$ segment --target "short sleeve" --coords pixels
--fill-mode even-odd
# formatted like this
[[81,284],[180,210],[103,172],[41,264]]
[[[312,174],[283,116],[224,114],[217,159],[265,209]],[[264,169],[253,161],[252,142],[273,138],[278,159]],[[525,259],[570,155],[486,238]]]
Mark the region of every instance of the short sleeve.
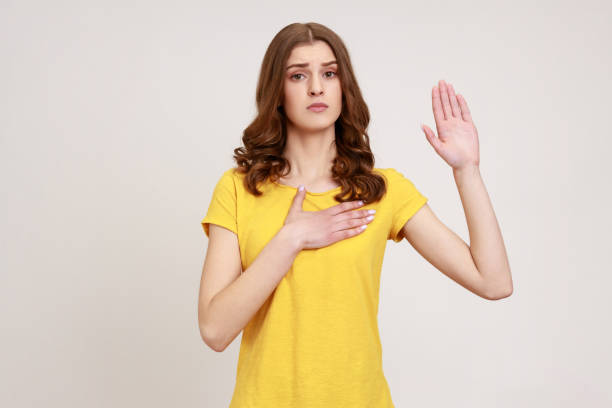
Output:
[[392,215],[392,221],[388,239],[399,242],[403,239],[403,235],[401,231],[404,225],[428,200],[415,186],[411,180],[407,178],[401,173],[391,167],[387,172],[389,184],[388,185],[388,196],[391,203]]
[[235,178],[232,176],[233,168],[225,172],[218,181],[214,189],[207,213],[201,222],[201,224],[207,237],[209,237],[209,224],[212,223],[223,227],[237,234],[237,206]]

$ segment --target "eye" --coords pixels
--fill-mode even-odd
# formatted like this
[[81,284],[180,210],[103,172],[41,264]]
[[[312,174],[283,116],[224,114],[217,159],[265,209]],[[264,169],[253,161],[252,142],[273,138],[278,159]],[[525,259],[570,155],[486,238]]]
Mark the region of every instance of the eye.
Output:
[[[331,78],[338,75],[337,74],[337,73],[333,71],[328,71],[325,73],[327,78]],[[295,77],[301,75],[303,76],[303,74],[299,73],[298,73],[291,75],[290,79],[300,79]],[[331,74],[330,73],[334,75],[328,75],[326,74]]]

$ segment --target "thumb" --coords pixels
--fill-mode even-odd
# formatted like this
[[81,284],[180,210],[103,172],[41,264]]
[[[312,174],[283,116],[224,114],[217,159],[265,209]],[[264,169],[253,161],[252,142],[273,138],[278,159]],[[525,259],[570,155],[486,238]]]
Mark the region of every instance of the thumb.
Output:
[[423,124],[421,124],[421,128],[425,134],[426,138],[436,152],[439,152],[440,148],[440,142],[438,138],[431,129],[427,126]]
[[305,195],[305,189],[303,185],[299,185],[298,189],[294,197],[290,210],[290,212],[299,211],[297,210],[301,211],[303,207],[302,207]]

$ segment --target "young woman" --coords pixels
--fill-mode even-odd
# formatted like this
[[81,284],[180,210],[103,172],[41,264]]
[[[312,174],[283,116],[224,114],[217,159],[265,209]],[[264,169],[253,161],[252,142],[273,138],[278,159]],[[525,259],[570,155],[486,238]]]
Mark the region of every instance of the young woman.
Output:
[[438,136],[428,127],[423,127],[428,142],[452,168],[466,216],[470,234],[470,246],[440,222],[413,183],[394,168],[375,168],[367,132],[369,113],[358,87],[347,50],[339,37],[328,28],[317,23],[293,24],[282,29],[270,43],[263,61],[256,93],[258,115],[242,135],[244,146],[234,150],[237,167],[226,170],[217,183],[207,213],[201,223],[209,240],[199,293],[199,325],[203,341],[213,349],[221,352],[243,330],[232,408],[305,407],[394,407],[382,368],[382,353],[377,321],[380,274],[386,242],[406,240],[436,268],[462,286],[485,299],[499,299],[512,294],[512,279],[502,237],[479,171],[478,136],[465,100],[443,81],[433,87],[432,100]]

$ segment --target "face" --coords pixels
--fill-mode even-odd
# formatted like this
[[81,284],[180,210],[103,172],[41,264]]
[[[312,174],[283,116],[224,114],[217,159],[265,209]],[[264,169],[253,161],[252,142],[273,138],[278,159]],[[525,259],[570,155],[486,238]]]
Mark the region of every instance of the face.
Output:
[[[337,75],[338,67],[333,51],[325,41],[317,41],[312,45],[298,45],[292,51],[287,62],[284,83],[284,94],[283,107],[288,120],[291,126],[308,131],[322,130],[334,125],[342,110],[342,93],[340,81]],[[324,103],[328,107],[320,111],[307,108],[314,103]]]

